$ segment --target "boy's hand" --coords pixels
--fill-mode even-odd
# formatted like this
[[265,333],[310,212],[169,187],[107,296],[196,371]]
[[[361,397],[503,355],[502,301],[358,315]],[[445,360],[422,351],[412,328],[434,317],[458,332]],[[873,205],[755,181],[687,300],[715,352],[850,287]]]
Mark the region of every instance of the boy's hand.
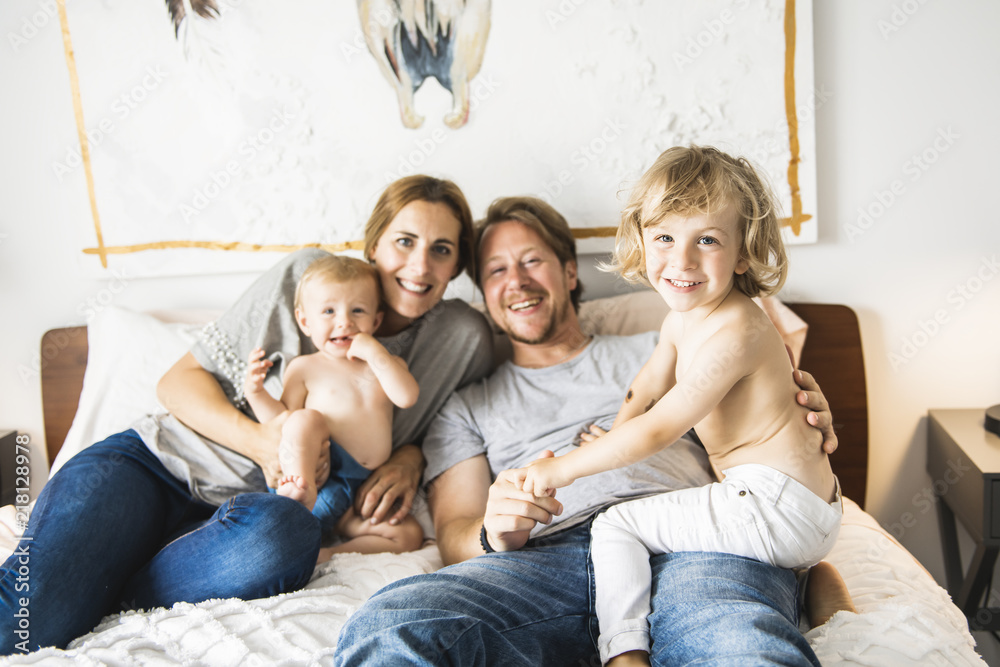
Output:
[[273,365],[273,361],[263,358],[265,353],[261,347],[257,347],[250,354],[248,360],[248,368],[244,386],[244,395],[253,395],[264,391],[263,385],[268,371]]
[[514,471],[515,482],[521,490],[532,494],[537,497],[554,496],[556,489],[570,484],[575,480],[565,472],[563,462],[558,458],[542,458],[531,462],[527,467]]
[[596,441],[600,437],[606,434],[608,432],[595,424],[591,424],[588,431],[583,431],[578,435],[581,442],[581,445]]

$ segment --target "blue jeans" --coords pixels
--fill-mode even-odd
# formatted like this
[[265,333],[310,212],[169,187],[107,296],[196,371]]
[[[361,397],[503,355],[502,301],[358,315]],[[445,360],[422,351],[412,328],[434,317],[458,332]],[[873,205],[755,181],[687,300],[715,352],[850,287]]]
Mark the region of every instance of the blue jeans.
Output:
[[[352,507],[357,491],[371,474],[371,470],[362,466],[345,450],[338,444],[330,440],[330,474],[327,480],[319,490],[312,513],[318,519],[323,537],[333,535],[340,519]],[[276,493],[276,489],[271,488],[270,493]]]
[[241,494],[216,509],[193,498],[186,484],[170,474],[133,431],[125,431],[87,448],[68,461],[46,485],[39,497],[18,550],[0,569],[0,653],[5,655],[46,646],[64,647],[69,641],[92,630],[105,615],[122,610],[167,607],[178,601],[197,602],[212,598],[238,597],[249,600],[294,590],[306,584],[314,569],[320,543],[319,523],[298,501],[265,493]]
[[[594,607],[594,584],[589,555],[590,523],[530,542],[517,552],[488,554],[429,574],[401,580],[380,590],[343,626],[334,665],[545,665],[601,665],[596,644],[598,630]],[[820,665],[797,626],[796,581],[792,573],[760,562],[726,554],[687,552],[652,557],[653,579],[651,626],[652,644],[651,660],[654,665],[683,665],[693,662],[744,667],[751,665]]]

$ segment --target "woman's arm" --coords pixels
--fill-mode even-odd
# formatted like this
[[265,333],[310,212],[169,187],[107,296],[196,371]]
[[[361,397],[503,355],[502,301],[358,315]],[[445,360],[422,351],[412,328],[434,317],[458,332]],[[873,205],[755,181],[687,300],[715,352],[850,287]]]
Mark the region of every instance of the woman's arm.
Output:
[[355,510],[359,516],[376,524],[387,520],[392,525],[397,525],[411,511],[413,503],[425,465],[424,457],[419,447],[408,443],[393,450],[388,461],[374,470],[361,486],[355,496]]
[[157,386],[157,395],[160,403],[183,423],[205,437],[249,458],[261,467],[269,484],[273,484],[281,475],[277,455],[282,419],[263,424],[257,423],[235,408],[230,402],[215,377],[201,366],[189,351],[162,377]]

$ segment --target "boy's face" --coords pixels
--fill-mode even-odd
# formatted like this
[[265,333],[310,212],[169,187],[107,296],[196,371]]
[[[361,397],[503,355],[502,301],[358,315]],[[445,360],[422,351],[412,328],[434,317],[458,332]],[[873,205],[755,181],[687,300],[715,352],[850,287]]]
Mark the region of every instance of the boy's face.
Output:
[[739,258],[743,239],[735,207],[730,206],[720,212],[711,214],[668,215],[656,224],[643,229],[643,244],[646,271],[650,282],[673,310],[684,312],[706,306],[713,308],[724,299],[732,287],[735,275],[744,273],[747,269],[746,261]]
[[357,333],[374,334],[382,320],[382,313],[378,311],[379,297],[373,278],[366,277],[346,282],[334,282],[320,278],[309,282],[305,287],[301,296],[301,305],[295,312],[298,323],[303,332],[308,335],[319,351],[339,357],[345,355]]

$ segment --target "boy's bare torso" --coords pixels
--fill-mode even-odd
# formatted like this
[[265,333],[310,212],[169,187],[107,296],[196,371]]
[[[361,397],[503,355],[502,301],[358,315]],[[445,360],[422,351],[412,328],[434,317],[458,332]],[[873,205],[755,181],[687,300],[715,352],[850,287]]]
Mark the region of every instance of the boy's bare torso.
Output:
[[694,426],[706,448],[712,465],[721,480],[721,471],[750,462],[767,465],[797,480],[827,502],[835,500],[835,480],[827,456],[822,450],[822,433],[806,423],[807,409],[794,402],[794,395],[799,389],[793,381],[790,362],[782,340],[764,312],[751,299],[735,291],[706,318],[685,331],[677,313],[668,314],[676,320],[664,330],[670,332],[677,348],[676,381],[697,387],[712,381],[712,369],[698,371],[707,377],[686,377],[694,355],[709,337],[725,336],[727,354],[718,356],[716,363],[723,365],[738,364],[750,369],[729,391],[709,414]]
[[289,376],[294,372],[305,385],[306,395],[304,407],[323,413],[333,440],[342,447],[362,466],[373,469],[385,461],[391,450],[393,406],[366,362],[360,360],[332,359],[319,352],[297,358],[293,363],[302,359],[297,368],[289,367]]

